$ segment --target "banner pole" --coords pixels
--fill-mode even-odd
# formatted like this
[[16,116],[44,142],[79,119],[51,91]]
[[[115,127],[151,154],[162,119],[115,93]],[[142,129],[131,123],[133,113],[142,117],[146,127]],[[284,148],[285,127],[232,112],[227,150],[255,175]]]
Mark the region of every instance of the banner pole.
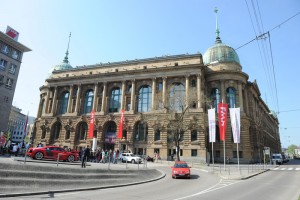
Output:
[[225,151],[225,137],[223,142],[224,150],[224,172],[226,169],[226,159],[225,156],[226,158],[225,154],[226,156]]
[[238,165],[238,169],[240,172],[239,159],[239,154],[238,141],[237,143],[237,151]]
[[213,170],[214,168],[214,152],[213,143],[215,142],[212,142],[212,156],[213,166]]

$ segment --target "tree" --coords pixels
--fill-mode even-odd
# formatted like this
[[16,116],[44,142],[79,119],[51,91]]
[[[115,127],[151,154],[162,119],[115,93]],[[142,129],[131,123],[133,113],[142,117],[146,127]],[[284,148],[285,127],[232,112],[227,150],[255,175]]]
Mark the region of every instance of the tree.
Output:
[[290,146],[289,144],[287,151],[289,155],[295,155],[295,149],[299,148],[296,146],[298,145],[291,144]]

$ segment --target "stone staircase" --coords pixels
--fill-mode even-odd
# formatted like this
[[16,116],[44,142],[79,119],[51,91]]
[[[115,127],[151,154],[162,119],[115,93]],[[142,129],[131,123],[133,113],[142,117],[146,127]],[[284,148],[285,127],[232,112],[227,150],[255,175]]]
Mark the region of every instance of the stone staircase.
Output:
[[154,169],[144,169],[136,170],[128,169],[112,170],[97,168],[81,168],[80,165],[75,166],[73,165],[61,165],[58,167],[55,165],[50,165],[31,163],[16,162],[14,163],[0,163],[0,197],[6,194],[8,194],[42,192],[69,190],[84,190],[94,188],[98,188],[113,187],[137,183],[138,182],[151,181],[164,175],[159,171]]

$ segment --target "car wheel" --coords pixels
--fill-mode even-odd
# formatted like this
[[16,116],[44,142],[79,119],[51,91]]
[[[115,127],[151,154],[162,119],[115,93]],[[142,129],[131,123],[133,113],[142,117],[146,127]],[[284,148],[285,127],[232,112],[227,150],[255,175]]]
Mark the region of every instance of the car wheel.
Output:
[[71,156],[68,156],[68,161],[70,162],[74,162],[75,158],[73,155],[69,155]]
[[43,159],[44,156],[42,152],[37,152],[35,155],[35,159],[39,160]]
[[135,160],[132,160],[131,163],[134,164],[135,162]]

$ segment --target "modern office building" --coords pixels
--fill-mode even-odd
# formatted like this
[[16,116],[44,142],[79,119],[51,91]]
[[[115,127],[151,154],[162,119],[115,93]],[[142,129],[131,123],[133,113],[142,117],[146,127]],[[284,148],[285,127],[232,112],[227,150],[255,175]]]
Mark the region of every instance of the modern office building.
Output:
[[32,51],[29,48],[17,41],[19,33],[9,27],[8,26],[6,33],[0,31],[0,131],[4,131],[6,133],[8,129],[8,122],[13,100],[14,95],[19,73],[24,52]]
[[[271,152],[280,152],[281,147],[278,127],[279,123],[277,118],[263,101],[256,81],[250,82],[246,73],[242,71],[242,67],[238,56],[234,49],[223,43],[217,33],[215,44],[206,51],[202,57],[201,53],[166,56],[118,62],[112,62],[72,67],[68,60],[68,50],[62,63],[54,67],[51,75],[40,88],[40,101],[34,138],[34,146],[41,142],[45,145],[57,145],[70,148],[79,149],[87,145],[92,146],[93,138],[87,137],[90,129],[91,111],[95,110],[95,116],[93,136],[96,140],[98,148],[126,151],[130,151],[137,154],[144,154],[152,156],[157,152],[162,159],[167,159],[174,154],[175,148],[174,141],[170,136],[170,128],[172,119],[182,113],[181,108],[187,108],[182,120],[185,128],[180,137],[180,156],[185,160],[193,160],[209,162],[214,154],[214,162],[222,162],[224,157],[230,157],[232,162],[237,162],[238,154],[241,163],[258,162],[263,161],[263,153],[265,148],[270,148]],[[217,135],[213,150],[208,135],[208,108],[215,107],[223,100],[230,108],[239,106],[241,118],[241,140],[238,151],[237,146],[233,141],[230,120],[228,115],[226,134],[226,155],[223,153],[223,143],[220,139],[219,129],[217,125]],[[123,130],[119,139],[118,134],[120,125],[122,109],[124,109],[124,117]],[[176,110],[175,114],[170,112],[171,107]]]

